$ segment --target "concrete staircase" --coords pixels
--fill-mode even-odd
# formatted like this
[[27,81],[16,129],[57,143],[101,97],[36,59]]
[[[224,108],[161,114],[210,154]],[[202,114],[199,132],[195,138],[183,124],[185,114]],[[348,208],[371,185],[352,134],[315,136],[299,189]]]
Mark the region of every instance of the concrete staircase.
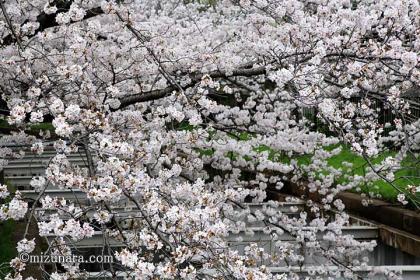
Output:
[[[277,253],[276,243],[281,242],[296,243],[296,237],[288,231],[279,231],[274,228],[268,230],[265,222],[261,220],[250,222],[245,219],[245,215],[235,217],[239,220],[243,219],[247,227],[237,230],[233,229],[227,238],[228,245],[244,254],[246,247],[253,243],[257,243],[264,248],[265,252],[272,255]],[[48,163],[56,153],[52,151],[47,151],[40,156],[29,154],[20,159],[10,160],[8,165],[4,170],[5,178],[8,183],[19,189],[24,197],[30,200],[35,200],[39,197],[39,193],[30,189],[29,184],[33,176],[42,176]],[[366,255],[370,260],[370,267],[360,270],[360,275],[367,275],[368,271],[374,267],[380,267],[385,266],[389,269],[401,270],[405,280],[420,279],[420,259],[403,253],[379,242],[376,249]],[[245,209],[240,210],[245,213],[252,214],[259,212],[269,214],[275,204],[275,211],[279,211],[290,219],[297,218],[300,211],[305,208],[305,202],[295,198],[292,202],[274,202],[258,204],[252,203],[244,204]],[[325,261],[322,255],[305,256],[304,266],[289,266],[283,262],[278,263],[274,266],[271,262],[265,263],[273,273],[283,273],[291,270],[297,272],[303,279]],[[343,228],[344,234],[352,235],[357,240],[364,241],[377,240],[379,228],[375,225],[353,217],[353,223]],[[52,197],[61,197],[71,201],[75,201],[87,205],[91,204],[85,193],[77,189],[65,190],[58,189],[49,185],[43,195],[48,195]],[[101,231],[96,231],[93,237],[76,242],[69,242],[74,250],[86,249],[93,250],[104,247],[103,235]],[[111,210],[117,219],[135,219],[141,215],[128,201],[126,201]],[[86,167],[87,163],[85,154],[80,153],[67,156],[70,162],[81,167]],[[35,214],[40,221],[48,221],[49,216],[55,213],[55,210],[37,208]],[[111,277],[106,273],[90,272],[88,278],[100,278],[105,279]],[[109,246],[116,249],[125,246],[119,241],[111,238],[108,240]],[[316,238],[321,241],[326,232],[316,232]],[[61,219],[70,219],[69,215],[60,212]],[[51,244],[56,236],[50,235],[46,237]],[[93,210],[84,213],[87,218],[93,216]],[[118,272],[122,279],[127,276],[125,272]],[[331,271],[343,269],[338,267],[331,267]],[[315,229],[307,227],[300,229],[310,231]],[[371,279],[383,279],[378,277],[371,277]]]

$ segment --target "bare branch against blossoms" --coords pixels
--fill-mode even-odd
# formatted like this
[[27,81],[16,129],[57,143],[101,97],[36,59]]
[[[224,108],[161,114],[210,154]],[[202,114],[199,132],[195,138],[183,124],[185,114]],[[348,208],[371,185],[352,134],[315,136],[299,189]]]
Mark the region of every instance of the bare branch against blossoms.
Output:
[[[56,7],[56,11],[51,13],[50,12],[46,13],[45,10],[36,16],[36,20],[32,23],[38,26],[27,38],[28,39],[33,37],[37,35],[38,33],[43,31],[48,28],[52,28],[59,25],[55,19],[58,13],[68,12],[71,5],[74,1],[54,1],[49,5]],[[87,9],[84,14],[83,19],[84,20],[103,14],[103,10],[99,7],[92,7],[94,8]],[[6,46],[11,44],[16,43],[20,40],[20,37],[12,34],[9,34],[1,39],[1,46]],[[27,20],[19,27],[22,28],[26,24],[31,23],[31,20]]]

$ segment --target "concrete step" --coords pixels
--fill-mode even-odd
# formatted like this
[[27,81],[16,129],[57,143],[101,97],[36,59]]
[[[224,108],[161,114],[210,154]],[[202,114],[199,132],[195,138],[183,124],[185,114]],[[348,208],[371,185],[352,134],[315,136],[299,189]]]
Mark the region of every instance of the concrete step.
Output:
[[[267,230],[266,227],[248,227],[244,230],[240,230],[238,233],[234,232],[230,233],[227,239],[230,242],[248,243],[253,242],[269,242],[276,241],[276,239],[272,240],[278,236],[279,238],[278,240],[290,241],[295,240],[295,237],[290,234],[286,232],[282,233],[277,233],[274,226],[272,226],[270,231]],[[378,228],[374,226],[346,226],[342,228],[343,235],[350,235],[357,239],[368,239],[366,240],[376,239],[378,236]],[[317,240],[321,240],[327,231],[323,232],[316,232]],[[310,227],[302,227],[301,230],[303,231],[314,232],[316,228]]]
[[[11,185],[16,181],[17,177],[23,177],[19,179],[19,184],[24,184],[28,185],[33,176],[41,176],[45,174],[45,171],[49,163],[42,164],[41,162],[36,164],[30,164],[14,165],[16,164],[5,166],[4,171],[5,179],[10,181]],[[87,168],[87,163],[84,161],[71,161],[72,166],[78,166],[82,168]],[[26,176],[28,178],[22,178]]]
[[[4,167],[7,168],[12,168],[17,167],[21,168],[22,166],[29,165],[48,165],[52,158],[31,158],[25,159],[27,158],[21,158],[23,159],[8,160],[8,165]],[[87,162],[86,158],[77,156],[78,157],[73,157],[67,158],[69,162],[73,163],[74,162]]]
[[[63,198],[70,201],[74,201],[87,202],[87,197],[86,193],[78,189],[73,189],[71,190],[67,189],[63,190],[59,189],[46,189],[43,194],[43,196],[47,196],[47,195],[53,198],[57,197],[59,198]],[[32,190],[22,190],[21,193],[22,197],[26,199],[33,200],[37,199],[39,195],[39,192]]]
[[[274,212],[277,215],[281,213],[290,217],[298,217],[300,212],[304,210],[305,204],[303,201],[289,202],[284,202],[270,201],[263,203],[244,203],[240,206],[234,207],[235,210],[232,214],[228,211],[225,213],[227,220],[234,221],[240,221],[244,222],[248,225],[257,226],[261,226],[266,224],[260,220],[272,216]],[[254,221],[250,222],[250,217]]]
[[[400,271],[402,274],[403,280],[416,280],[420,279],[420,265],[395,265],[397,266],[389,265],[380,265],[376,266],[368,266],[364,268],[356,267],[351,269],[354,271],[363,279],[376,280],[382,280],[387,278],[382,274],[372,275],[368,275],[370,271],[377,270]],[[279,274],[286,273],[292,271],[298,274],[304,279],[309,276],[311,271],[318,271],[319,265],[315,266],[308,266],[300,267],[296,266],[292,267],[273,267],[267,268],[274,274]],[[343,276],[342,276],[345,271],[344,267],[333,266],[329,266],[324,270],[330,273],[330,279],[339,280],[348,280]],[[341,276],[336,276],[331,273],[337,271],[341,271]],[[328,275],[319,275],[320,279],[327,279]]]
[[[238,234],[230,234],[227,238],[229,246],[246,246],[252,243],[269,243],[270,248],[274,245],[273,242],[282,241],[295,241],[295,237],[286,232],[279,234],[277,239],[273,241],[273,236],[265,233],[263,228],[252,228],[254,235],[248,235],[243,231]],[[354,227],[351,226],[343,228],[343,233],[351,235],[357,239],[371,240],[378,238],[378,230],[376,227],[356,226]],[[69,240],[72,247],[79,248],[99,248],[103,246],[103,235],[101,231],[95,231],[94,236],[75,242]],[[110,246],[117,247],[124,246],[123,242],[121,242],[112,238],[109,238]],[[326,233],[317,233],[317,237],[320,241],[325,234]],[[51,241],[57,236],[51,234],[46,237]]]
[[[412,266],[408,265],[403,265],[401,266],[369,266],[365,268],[352,268],[362,279],[377,280],[385,280],[384,276],[380,274],[376,275],[367,275],[375,269],[384,269],[392,271],[402,271],[403,280],[420,280],[420,265],[416,265]],[[310,277],[310,272],[319,270],[319,265],[315,266],[305,266],[301,267],[297,266],[287,267],[267,267],[268,271],[274,274],[283,274],[292,271],[298,274],[303,279],[307,279],[304,277]],[[120,271],[116,272],[116,276],[114,279],[111,272],[102,271],[100,272],[90,272],[80,277],[80,279],[111,279],[121,280],[133,277],[133,275],[127,272]],[[334,266],[329,266],[324,269],[330,273],[330,279],[339,280],[347,280],[349,279],[342,276],[336,276],[331,273],[334,272],[341,271],[341,275],[345,272],[345,268]],[[329,275],[318,275],[319,279],[327,279]],[[311,280],[315,278],[307,278]]]
[[[19,158],[5,158],[10,162],[23,162],[28,161],[30,162],[43,161],[51,159],[57,155],[57,153],[56,152],[46,153],[44,152],[43,154],[39,155],[30,154],[26,154],[23,156]],[[72,159],[79,158],[85,159],[87,158],[85,153],[73,153],[66,155],[67,160],[68,159]]]
[[29,189],[30,189],[30,183],[33,177],[36,176],[41,176],[44,174],[18,175],[13,175],[9,174],[8,176],[5,176],[5,181],[9,184],[15,187],[20,190]]
[[[125,203],[120,207],[113,207],[110,213],[117,217],[124,219],[137,218],[141,217],[141,213],[137,210],[135,205],[132,203]],[[47,189],[44,195],[48,195],[51,197],[63,197],[72,201],[76,198],[80,201],[84,201],[86,199],[86,195],[81,191],[77,189],[71,190],[61,190]],[[58,213],[57,209],[52,209],[36,208],[35,212],[40,220],[48,221],[50,215]],[[278,206],[277,210],[291,217],[295,216],[296,212],[290,210],[291,207],[301,206],[301,203],[285,203]],[[250,213],[254,213],[263,209],[267,208],[270,203],[255,204],[245,203],[244,206],[249,209]],[[22,195],[26,198],[35,199],[38,197],[39,193],[34,191],[21,191]],[[87,218],[91,218],[95,212],[94,210],[90,209],[83,213]],[[71,215],[64,213],[60,213],[60,218],[64,220],[70,219]],[[251,223],[247,222],[248,225],[251,225],[256,228],[260,226],[256,223]]]

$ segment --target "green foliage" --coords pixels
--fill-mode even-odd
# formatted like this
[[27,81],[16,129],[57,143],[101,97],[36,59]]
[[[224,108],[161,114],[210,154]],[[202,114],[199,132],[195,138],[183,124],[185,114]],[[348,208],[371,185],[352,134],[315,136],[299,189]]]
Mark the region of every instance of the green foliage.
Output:
[[[335,179],[336,184],[341,184],[348,183],[348,176],[352,176],[356,175],[363,176],[365,175],[368,164],[363,157],[356,154],[347,146],[343,144],[327,146],[323,149],[330,151],[339,147],[341,148],[341,152],[331,157],[327,160],[328,166],[337,169],[344,170],[343,175]],[[395,179],[392,183],[401,190],[406,191],[409,184],[410,185],[420,186],[420,169],[412,157],[406,157],[402,162],[402,168],[395,172]],[[396,202],[396,199],[399,192],[390,184],[384,180],[380,179],[368,185],[363,185],[359,186],[360,189],[352,190],[356,192],[372,193],[381,197],[385,200],[392,202]],[[298,155],[290,157],[274,150],[269,147],[262,145],[255,150],[258,152],[269,152],[269,159],[275,161],[286,163],[290,163],[292,159],[296,160],[300,166],[311,164],[312,155]],[[383,161],[386,157],[395,156],[396,152],[394,151],[386,151],[371,160],[372,164],[377,164]],[[327,175],[330,173],[326,170],[321,170],[315,175],[318,178],[323,175]],[[352,165],[351,169],[346,168],[345,163],[351,163]]]
[[16,223],[11,220],[0,222],[0,264],[1,268],[0,275],[6,274],[10,268],[7,264],[12,259],[16,256],[17,252],[15,247],[13,235],[15,231],[16,227]]
[[12,128],[5,119],[0,119],[0,128],[3,129],[10,129]]
[[[339,153],[327,159],[328,167],[343,170],[343,175],[334,179],[336,184],[344,184],[349,182],[349,176],[359,175],[360,176],[365,176],[368,165],[364,158],[353,152],[347,145],[341,144],[337,144],[322,148],[328,151],[338,148],[342,148]],[[407,157],[402,161],[402,169],[395,171],[395,179],[392,183],[401,190],[406,191],[408,185],[420,186],[420,170],[413,158]],[[372,182],[367,185],[362,185],[352,191],[378,195],[385,200],[396,203],[398,192],[394,187],[384,180],[381,179],[376,181]],[[261,145],[253,149],[255,152],[260,153],[268,152],[268,160],[285,163],[289,163],[294,159],[300,167],[311,163],[313,155],[307,154],[289,156],[283,152],[275,150],[265,145]],[[387,151],[380,154],[371,160],[372,164],[377,164],[381,162],[387,157],[396,155],[396,151]],[[254,135],[244,132],[239,132],[231,135],[232,138],[241,141],[249,141]],[[199,152],[201,156],[212,156],[215,152],[211,149],[201,149]],[[224,155],[232,160],[237,160],[238,154],[233,152],[229,152]],[[315,177],[325,176],[329,174],[329,170],[320,170]],[[243,158],[248,161],[252,159],[248,155]],[[351,164],[351,168],[346,167],[347,162]]]
[[30,125],[29,132],[34,133],[32,134],[39,133],[41,131],[49,131],[53,133],[54,131],[55,130],[53,125],[51,124],[53,123],[41,123],[37,124]]
[[[55,130],[53,125],[49,122],[44,123],[34,124],[33,124],[27,127],[25,130],[28,134],[37,135],[42,131],[49,131],[53,134]],[[0,119],[0,130],[18,130],[15,126],[11,126],[5,119]]]
[[[352,163],[352,168],[349,175],[358,175],[363,176],[368,166],[367,162],[362,157],[357,155],[346,146],[342,144],[342,150],[338,155],[331,157],[328,161],[329,166],[339,169],[344,169],[344,162]],[[410,157],[406,157],[402,162],[402,168],[395,172],[395,179],[392,183],[402,190],[406,190],[408,185],[420,185],[420,178],[413,178],[413,176],[420,176],[420,171],[416,166],[414,159]],[[382,198],[388,201],[395,202],[398,194],[398,191],[386,181],[381,179],[370,183],[372,184],[359,186],[362,192],[367,193],[371,192],[375,194],[379,194]],[[387,151],[380,154],[376,157],[372,159],[372,164],[377,164],[384,160],[386,157],[395,156],[396,152],[394,151]],[[343,176],[336,180],[337,183],[344,183],[348,180]]]

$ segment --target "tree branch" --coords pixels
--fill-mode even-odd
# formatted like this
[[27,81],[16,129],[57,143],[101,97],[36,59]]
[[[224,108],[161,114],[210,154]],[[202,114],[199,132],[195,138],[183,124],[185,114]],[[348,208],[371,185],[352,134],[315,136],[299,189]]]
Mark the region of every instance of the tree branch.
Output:
[[[59,25],[55,20],[57,13],[67,12],[70,8],[70,6],[73,1],[66,1],[62,4],[57,6],[58,9],[56,13],[52,14],[47,14],[43,12],[37,16],[36,22],[40,24],[39,28],[33,34],[26,37],[30,38],[35,37],[38,33],[43,31],[48,28],[54,27]],[[98,15],[105,14],[101,7],[96,7],[85,11],[87,13],[82,20],[85,20],[94,17]],[[12,35],[14,34],[10,34],[3,38],[1,46],[5,46],[10,45],[17,42],[19,43],[19,38]],[[28,22],[27,20],[24,24]]]
[[[241,76],[243,77],[247,77],[266,74],[266,70],[265,66],[261,66],[261,67],[245,69],[238,69],[228,74],[226,71],[214,71],[207,74],[200,74],[195,76],[190,83],[182,87],[184,90],[193,86],[200,82],[202,78],[206,75],[212,78],[224,78]],[[172,85],[163,89],[155,90],[136,94],[129,96],[124,97],[119,100],[121,104],[119,108],[120,109],[136,103],[150,101],[160,99],[165,97],[174,91],[178,89],[176,86]]]

